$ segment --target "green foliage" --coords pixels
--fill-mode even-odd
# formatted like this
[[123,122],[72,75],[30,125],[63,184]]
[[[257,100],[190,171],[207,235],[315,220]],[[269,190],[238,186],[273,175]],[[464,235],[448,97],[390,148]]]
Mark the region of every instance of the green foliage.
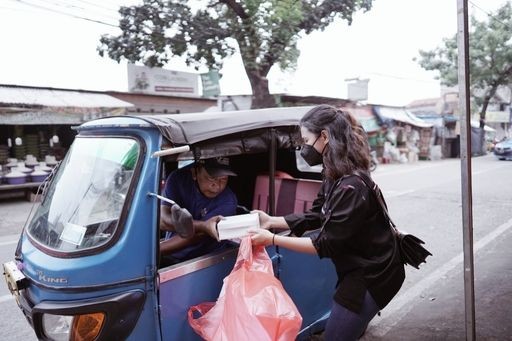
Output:
[[[483,107],[481,113],[484,119],[487,105],[499,86],[511,84],[512,78],[512,8],[508,2],[494,13],[485,21],[479,21],[472,16],[469,37],[470,80],[471,89],[477,103]],[[458,84],[457,71],[458,64],[457,55],[457,45],[456,36],[444,40],[441,46],[431,51],[420,51],[419,64],[427,70],[439,70],[441,82],[449,86]]]
[[[116,36],[103,35],[97,52],[102,56],[106,55],[117,61],[125,59],[133,63],[139,61],[149,66],[164,66],[172,56],[183,56],[188,64],[198,68],[203,65],[215,69],[220,69],[225,58],[233,54],[238,47],[256,98],[259,92],[268,90],[267,75],[273,65],[277,64],[283,69],[294,69],[299,53],[297,43],[301,35],[324,29],[336,19],[342,19],[351,23],[353,13],[358,10],[367,10],[371,8],[372,0],[221,0],[199,1],[177,0],[144,0],[143,5],[121,8],[120,35]],[[262,82],[266,84],[262,88],[255,85]]]

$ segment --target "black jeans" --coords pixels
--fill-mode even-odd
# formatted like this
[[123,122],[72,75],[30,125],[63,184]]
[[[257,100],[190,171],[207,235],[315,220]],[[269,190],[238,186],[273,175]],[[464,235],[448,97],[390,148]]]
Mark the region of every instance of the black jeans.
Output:
[[345,308],[334,301],[329,319],[327,322],[324,337],[324,341],[350,341],[357,340],[364,332],[368,324],[378,312],[379,308],[368,291],[367,290],[363,303],[362,309],[360,314],[357,314]]

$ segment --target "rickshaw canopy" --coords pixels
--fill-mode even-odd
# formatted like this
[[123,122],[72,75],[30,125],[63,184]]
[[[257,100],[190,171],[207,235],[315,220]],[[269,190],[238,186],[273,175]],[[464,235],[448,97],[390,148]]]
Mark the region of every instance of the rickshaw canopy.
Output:
[[78,130],[101,126],[113,126],[137,124],[137,120],[142,120],[157,128],[166,139],[174,146],[193,144],[218,137],[263,128],[293,126],[297,126],[302,116],[313,107],[308,106],[306,107],[297,107],[275,108],[233,111],[227,112],[217,112],[182,114],[154,115],[143,115],[105,118],[85,123],[78,128]]

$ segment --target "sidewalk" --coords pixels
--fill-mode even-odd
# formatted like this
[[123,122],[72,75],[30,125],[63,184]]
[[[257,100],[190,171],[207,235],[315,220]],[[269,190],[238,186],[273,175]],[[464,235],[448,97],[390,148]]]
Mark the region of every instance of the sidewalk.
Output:
[[[385,308],[380,316],[375,316],[362,340],[366,341],[379,340],[385,341],[404,340],[410,341],[421,340],[466,340],[464,281],[461,265],[456,267],[452,272],[442,277],[413,298],[396,314],[389,316]],[[488,244],[479,251],[474,259],[475,269],[475,312],[476,340],[512,340],[512,247],[512,229],[509,229],[498,238]],[[408,272],[421,270],[408,268]],[[400,295],[408,294],[401,291]]]

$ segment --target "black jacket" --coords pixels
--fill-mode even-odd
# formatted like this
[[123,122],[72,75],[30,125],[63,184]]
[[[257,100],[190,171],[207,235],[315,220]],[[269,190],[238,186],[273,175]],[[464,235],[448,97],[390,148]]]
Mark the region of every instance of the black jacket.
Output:
[[336,302],[359,314],[366,290],[368,290],[379,307],[384,308],[396,294],[400,288],[405,278],[404,267],[400,260],[397,246],[391,230],[373,193],[358,176],[350,175],[333,182],[324,179],[321,189],[310,210],[302,214],[292,214],[284,217],[294,235],[300,236],[307,230],[322,228],[319,234],[311,239],[320,258],[329,257],[334,264],[338,275],[338,283],[334,298]]

